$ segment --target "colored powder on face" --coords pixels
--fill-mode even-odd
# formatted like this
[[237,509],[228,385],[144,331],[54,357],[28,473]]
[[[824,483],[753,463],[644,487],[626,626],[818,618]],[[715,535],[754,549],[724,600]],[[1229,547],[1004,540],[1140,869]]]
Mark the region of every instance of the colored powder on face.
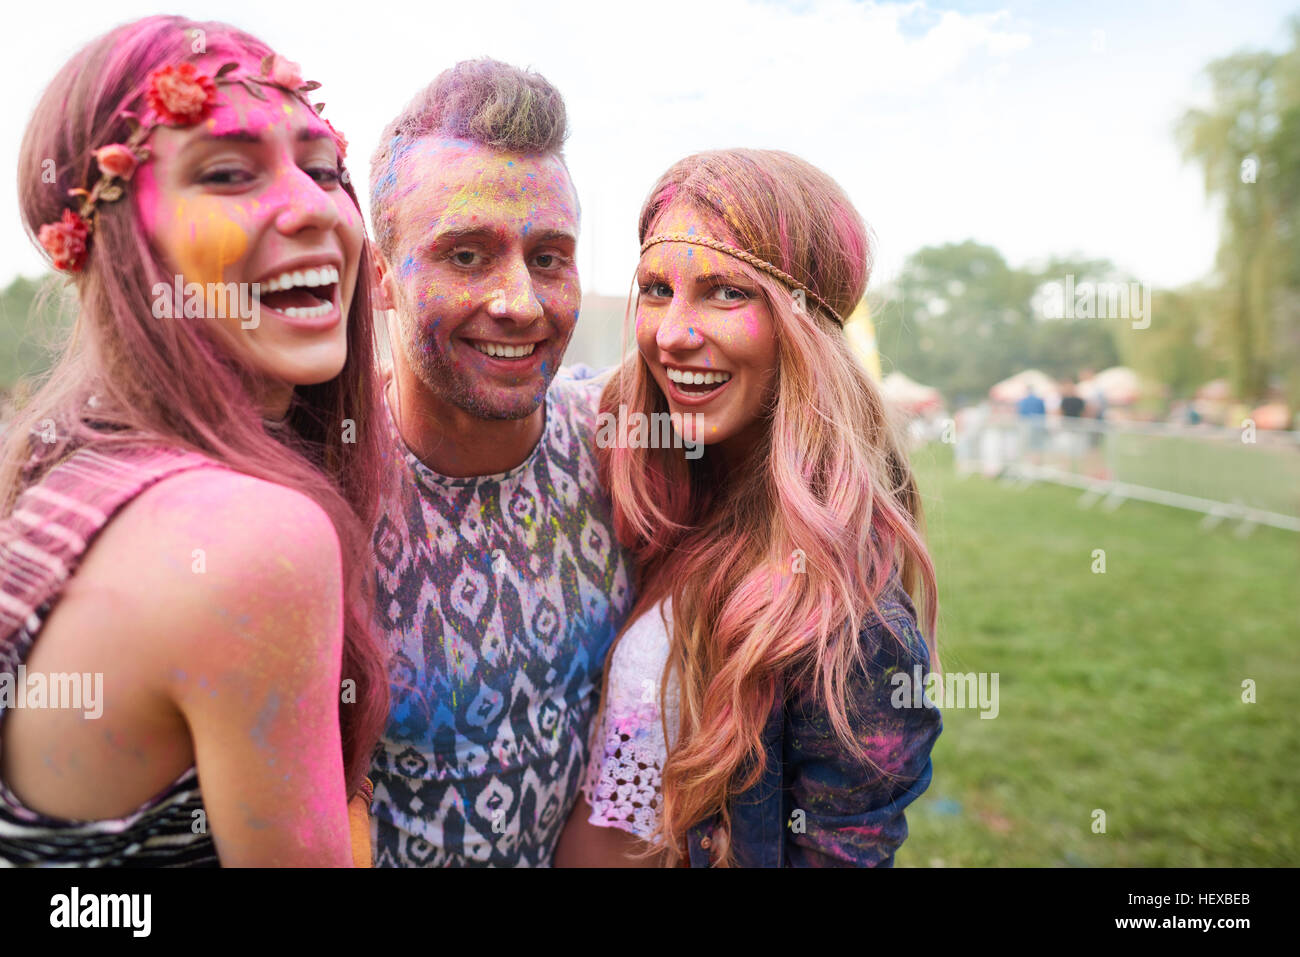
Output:
[[179,268],[187,282],[224,282],[224,272],[227,267],[239,261],[247,251],[248,235],[239,224],[229,219],[219,202],[207,198],[191,201],[182,198],[176,203],[169,232],[172,240],[169,244],[175,251]]

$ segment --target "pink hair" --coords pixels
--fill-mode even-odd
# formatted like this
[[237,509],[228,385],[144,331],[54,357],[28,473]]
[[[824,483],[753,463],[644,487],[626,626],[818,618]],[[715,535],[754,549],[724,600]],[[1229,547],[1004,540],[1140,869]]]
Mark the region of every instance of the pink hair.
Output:
[[[767,431],[746,468],[727,471],[716,454],[689,461],[677,450],[616,447],[600,450],[600,473],[613,494],[616,531],[637,557],[641,578],[630,622],[669,595],[673,601],[672,650],[661,684],[661,700],[674,669],[681,679],[679,737],[664,769],[660,831],[670,864],[680,859],[689,827],[717,812],[725,825],[715,840],[723,864],[732,864],[728,800],[760,779],[766,759],[761,740],[779,679],[812,689],[846,748],[860,753],[847,721],[845,689],[852,669],[864,666],[861,626],[881,614],[877,603],[896,570],[908,592],[923,591],[923,629],[934,669],[940,668],[935,640],[937,605],[933,565],[922,538],[922,505],[900,436],[891,425],[880,391],[853,354],[835,320],[794,308],[791,291],[769,274],[738,262],[764,294],[773,314],[778,344],[778,374]],[[732,235],[715,237],[751,252],[806,284],[844,317],[859,303],[870,277],[873,248],[869,231],[839,186],[826,174],[794,155],[776,151],[732,150],[699,153],[676,163],[655,185],[641,211],[639,237],[644,242],[667,207],[683,204],[725,225]],[[624,364],[602,395],[603,412],[624,405],[647,414],[666,412],[668,404],[638,355]],[[793,567],[800,552],[807,573]]]
[[[341,375],[326,383],[296,388],[286,428],[274,439],[262,424],[255,398],[257,378],[218,344],[201,323],[153,319],[151,290],[157,282],[171,285],[171,275],[146,238],[133,199],[101,204],[84,271],[73,276],[79,312],[68,346],[48,378],[11,425],[0,455],[0,510],[8,514],[21,488],[36,480],[73,447],[139,442],[142,433],[203,453],[237,471],[301,491],[330,515],[340,540],[345,572],[345,635],[342,676],[356,681],[356,702],[340,710],[348,794],[359,788],[387,715],[388,687],[383,656],[371,628],[369,533],[377,510],[382,421],[375,377],[369,256],[364,250],[347,322],[347,359]],[[155,15],[117,28],[89,43],[62,68],[43,94],[24,135],[19,164],[20,205],[30,237],[72,205],[67,190],[89,185],[96,148],[126,140],[130,132],[122,110],[143,114],[145,80],[154,69],[190,58],[196,30],[202,31],[206,52],[259,61],[272,51],[263,42],[226,24]],[[54,421],[58,440],[48,444],[30,441],[44,419]],[[343,423],[355,422],[355,442],[343,443]],[[55,183],[42,176],[53,160]],[[353,187],[343,186],[360,209]]]

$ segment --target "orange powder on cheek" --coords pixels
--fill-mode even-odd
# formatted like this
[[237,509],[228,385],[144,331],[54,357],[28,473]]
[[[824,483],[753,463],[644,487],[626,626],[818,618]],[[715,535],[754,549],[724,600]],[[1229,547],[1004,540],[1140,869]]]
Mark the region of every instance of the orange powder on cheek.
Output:
[[224,282],[225,270],[243,257],[248,247],[248,235],[243,226],[229,217],[227,204],[215,198],[203,197],[190,200],[180,199],[164,229],[166,246],[186,281],[203,284]]

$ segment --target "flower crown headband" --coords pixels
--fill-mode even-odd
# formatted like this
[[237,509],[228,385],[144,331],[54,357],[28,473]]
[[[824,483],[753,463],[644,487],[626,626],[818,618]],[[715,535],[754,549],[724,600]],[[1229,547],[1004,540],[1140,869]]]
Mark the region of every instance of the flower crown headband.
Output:
[[796,302],[801,301],[803,297],[797,294],[801,292],[812,299],[819,305],[843,328],[844,320],[828,302],[810,288],[770,263],[746,251],[721,241],[692,234],[673,233],[655,235],[645,240],[641,248],[642,256],[651,246],[665,242],[683,242],[706,247],[732,256],[765,272],[796,290]]
[[[68,191],[69,197],[82,197],[78,212],[65,208],[60,220],[40,226],[38,240],[51,257],[55,268],[66,272],[79,273],[85,264],[89,241],[96,225],[98,203],[114,203],[124,195],[123,184],[131,179],[138,165],[148,160],[152,151],[143,143],[157,126],[189,127],[205,119],[215,104],[218,86],[240,84],[256,99],[268,100],[258,86],[274,86],[297,97],[319,115],[325,104],[311,104],[306,95],[321,86],[316,82],[304,82],[297,64],[271,53],[261,60],[259,75],[236,77],[237,62],[226,62],[211,77],[199,72],[190,62],[165,66],[150,72],[146,84],[146,98],[149,111],[144,122],[127,110],[122,113],[133,131],[125,143],[110,144],[93,151],[100,176],[90,189],[75,188]],[[326,118],[320,117],[333,134],[341,157],[346,157],[347,141]]]

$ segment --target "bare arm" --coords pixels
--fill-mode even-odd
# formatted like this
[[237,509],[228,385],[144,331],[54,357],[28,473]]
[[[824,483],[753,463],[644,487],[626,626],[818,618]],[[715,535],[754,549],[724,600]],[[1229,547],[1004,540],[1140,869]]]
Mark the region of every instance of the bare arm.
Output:
[[249,477],[207,470],[169,480],[151,496],[150,508],[137,511],[120,547],[169,557],[167,561],[145,561],[137,569],[133,606],[145,654],[153,655],[160,696],[171,703],[189,728],[210,831],[224,866],[351,866],[351,856],[338,717],[342,644],[342,573],[338,542],[331,522],[320,508],[299,493]]
[[584,798],[580,795],[562,833],[554,857],[554,867],[591,867],[626,868],[663,866],[659,854],[639,859],[634,856],[649,848],[645,841],[620,828],[600,826],[590,823],[591,808]]

